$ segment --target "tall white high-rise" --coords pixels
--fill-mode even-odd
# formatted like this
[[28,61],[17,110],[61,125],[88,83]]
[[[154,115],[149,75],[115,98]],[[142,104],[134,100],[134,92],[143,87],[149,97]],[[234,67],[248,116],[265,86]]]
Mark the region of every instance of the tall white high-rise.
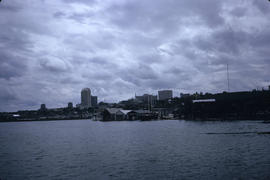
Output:
[[90,88],[85,88],[81,90],[81,105],[83,108],[87,108],[91,107],[91,92]]

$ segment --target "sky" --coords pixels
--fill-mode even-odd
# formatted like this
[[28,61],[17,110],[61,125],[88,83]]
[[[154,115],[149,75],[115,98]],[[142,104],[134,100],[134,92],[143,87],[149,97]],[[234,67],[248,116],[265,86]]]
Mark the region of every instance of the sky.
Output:
[[1,0],[0,5],[0,111],[13,111],[31,109],[38,109],[43,102],[48,108],[63,107],[69,102],[80,103],[80,92],[82,88],[89,87],[93,95],[98,96],[98,101],[115,102],[131,98],[135,95],[154,94],[163,89],[172,89],[175,97],[182,93],[209,92],[214,93],[227,91],[227,63],[229,68],[230,91],[245,91],[270,86],[270,2],[266,0],[228,0],[224,1],[216,0],[23,0]]

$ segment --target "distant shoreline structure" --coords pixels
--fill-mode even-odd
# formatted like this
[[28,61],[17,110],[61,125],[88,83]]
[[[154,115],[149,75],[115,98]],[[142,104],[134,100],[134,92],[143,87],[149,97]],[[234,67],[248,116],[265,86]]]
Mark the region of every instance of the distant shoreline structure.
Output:
[[259,90],[236,92],[226,92],[214,94],[209,93],[181,94],[180,97],[172,97],[172,90],[159,91],[158,97],[153,95],[147,94],[130,99],[116,103],[107,103],[101,102],[93,106],[90,99],[91,96],[90,89],[81,93],[82,101],[83,106],[79,106],[73,107],[73,103],[69,102],[67,107],[61,108],[47,109],[45,104],[41,104],[40,109],[36,110],[29,110],[13,112],[0,112],[0,121],[4,122],[19,121],[34,121],[57,120],[93,119],[94,120],[107,121],[130,120],[161,120],[174,119],[197,120],[266,120],[270,120],[270,86],[268,90]]

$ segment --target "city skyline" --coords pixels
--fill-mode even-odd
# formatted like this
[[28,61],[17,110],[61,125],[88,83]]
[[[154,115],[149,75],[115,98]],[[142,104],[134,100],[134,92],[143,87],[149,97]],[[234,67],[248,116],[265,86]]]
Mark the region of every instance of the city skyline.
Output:
[[0,111],[14,111],[22,109],[38,109],[43,103],[50,107],[61,107],[66,106],[67,102],[80,103],[80,90],[85,87],[90,87],[93,95],[100,97],[99,101],[116,102],[134,97],[135,92],[139,95],[155,93],[160,90],[171,89],[176,97],[181,93],[209,92],[213,93],[227,91],[227,65],[229,65],[230,91],[248,91],[270,85],[270,62],[269,58],[270,36],[269,28],[270,24],[270,5],[268,0],[256,0],[200,1],[196,0],[170,1],[157,0],[153,1],[113,1],[83,0],[31,1],[8,0],[0,2],[0,23],[1,27],[0,38]]

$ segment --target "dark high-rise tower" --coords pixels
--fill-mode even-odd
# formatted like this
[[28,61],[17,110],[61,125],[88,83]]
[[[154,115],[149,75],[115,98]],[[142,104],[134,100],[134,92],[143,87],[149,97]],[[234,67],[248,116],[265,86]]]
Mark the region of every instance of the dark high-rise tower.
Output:
[[87,108],[91,107],[91,90],[88,88],[84,88],[83,90],[82,88],[81,95],[81,105],[83,108]]

